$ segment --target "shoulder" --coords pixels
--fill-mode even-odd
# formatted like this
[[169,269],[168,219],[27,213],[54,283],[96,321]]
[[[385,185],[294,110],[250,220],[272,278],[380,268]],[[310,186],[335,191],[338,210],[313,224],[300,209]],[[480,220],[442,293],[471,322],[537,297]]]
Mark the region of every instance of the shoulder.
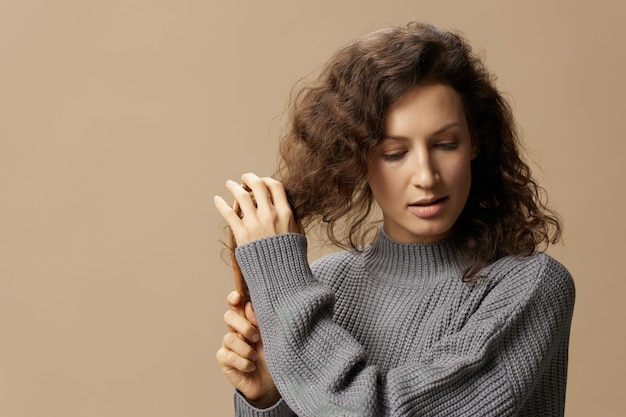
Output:
[[311,269],[318,280],[326,282],[334,282],[343,277],[347,276],[352,271],[363,265],[361,252],[350,250],[346,250],[333,253],[322,257],[311,264]]
[[551,300],[562,305],[568,309],[572,309],[575,297],[575,287],[573,277],[564,265],[547,254],[540,252],[527,257],[517,256],[508,256],[500,259],[486,268],[485,274],[492,287],[492,291],[514,294],[522,298],[531,297],[541,297],[547,301]]
[[560,281],[573,284],[572,276],[564,265],[546,253],[539,252],[529,256],[506,256],[496,261],[487,267],[484,272],[490,277],[497,279],[502,279],[506,277],[510,279],[519,279],[534,282],[544,280],[549,280]]

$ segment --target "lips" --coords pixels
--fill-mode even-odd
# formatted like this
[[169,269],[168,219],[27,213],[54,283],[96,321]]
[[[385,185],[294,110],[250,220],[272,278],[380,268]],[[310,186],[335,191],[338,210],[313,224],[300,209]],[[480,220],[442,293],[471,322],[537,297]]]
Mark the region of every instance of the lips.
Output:
[[445,197],[422,199],[417,201],[409,205],[409,210],[415,215],[421,218],[426,218],[435,216],[443,210],[448,197],[444,196]]
[[409,204],[411,206],[427,206],[438,203],[439,202],[446,199],[448,197],[432,197],[434,198],[421,199],[413,203]]

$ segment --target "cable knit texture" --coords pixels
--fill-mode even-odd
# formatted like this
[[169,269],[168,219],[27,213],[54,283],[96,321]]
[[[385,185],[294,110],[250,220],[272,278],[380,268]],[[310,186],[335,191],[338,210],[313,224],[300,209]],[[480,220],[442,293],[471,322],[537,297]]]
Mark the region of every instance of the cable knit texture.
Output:
[[564,411],[569,333],[575,294],[572,278],[564,267],[546,254],[539,253],[529,257],[505,257],[483,270],[484,278],[472,283],[462,282],[464,264],[450,241],[425,244],[404,244],[393,241],[381,229],[375,241],[361,252],[346,251],[326,256],[309,267],[306,251],[306,238],[298,234],[286,234],[255,241],[237,248],[236,254],[249,288],[259,321],[269,366],[282,398],[273,408],[259,410],[250,405],[240,393],[235,393],[235,414],[244,417],[404,416],[562,416]]

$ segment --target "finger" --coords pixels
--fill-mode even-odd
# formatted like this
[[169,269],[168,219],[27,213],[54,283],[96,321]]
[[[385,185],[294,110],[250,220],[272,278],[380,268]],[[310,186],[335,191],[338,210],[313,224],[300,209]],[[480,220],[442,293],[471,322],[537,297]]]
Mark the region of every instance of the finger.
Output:
[[258,209],[267,209],[272,207],[272,203],[270,194],[264,181],[255,174],[253,173],[244,173],[241,178],[244,184],[249,187],[253,195],[257,205]]
[[256,210],[256,204],[254,199],[250,191],[243,186],[231,180],[227,180],[226,185],[227,188],[233,196],[240,208],[243,215],[246,213],[254,213]]
[[243,296],[237,291],[233,291],[227,295],[227,304],[235,311],[239,314],[245,316],[245,304],[241,302],[243,301]]
[[295,221],[295,217],[284,187],[282,183],[272,178],[268,177],[263,179],[270,193],[279,221],[277,227],[279,232],[283,233],[292,232],[302,233],[301,229]]
[[255,348],[247,342],[241,338],[240,338],[238,334],[233,332],[228,332],[224,337],[222,342],[222,346],[227,349],[231,351],[237,355],[245,359],[252,361],[256,361],[258,358],[257,353]]
[[234,369],[243,372],[252,372],[256,370],[256,366],[255,362],[249,360],[238,355],[234,352],[222,346],[216,353],[216,358],[219,365],[221,366],[223,370]]
[[252,324],[247,318],[233,310],[227,310],[224,315],[224,321],[228,328],[235,332],[239,334],[247,340],[252,343],[257,343],[260,339],[260,335],[257,327]]
[[252,305],[252,304],[253,303],[247,302],[244,308],[245,316],[249,322],[258,328],[259,326],[258,320],[256,314]]
[[214,198],[214,204],[219,213],[233,230],[239,229],[241,226],[241,218],[235,213],[230,204],[229,204],[221,197],[216,195]]
[[243,223],[242,219],[224,199],[219,196],[214,196],[214,204],[220,214],[224,219],[232,231],[234,239],[237,245],[242,245],[246,243],[250,240],[247,230]]
[[278,208],[288,208],[291,213],[291,208],[287,197],[286,192],[282,183],[270,177],[264,177],[262,180],[272,199],[274,206]]
[[238,308],[240,303],[242,299],[242,297],[240,293],[236,291],[231,291],[228,295],[226,300],[228,305],[233,308]]

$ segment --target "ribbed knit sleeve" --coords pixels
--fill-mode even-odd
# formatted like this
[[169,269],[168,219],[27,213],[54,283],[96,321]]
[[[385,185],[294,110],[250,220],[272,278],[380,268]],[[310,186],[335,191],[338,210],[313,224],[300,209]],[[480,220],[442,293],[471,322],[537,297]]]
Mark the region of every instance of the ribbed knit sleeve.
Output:
[[238,417],[295,417],[294,413],[282,399],[271,407],[264,409],[259,409],[252,406],[239,391],[235,391],[234,400],[234,405],[235,415]]
[[[358,262],[358,257],[335,257],[317,268],[318,273],[337,276],[324,279],[324,284],[314,276],[307,262],[305,237],[297,234],[285,234],[250,243],[237,248],[237,256],[248,285],[259,322],[269,368],[283,399],[271,410],[255,410],[242,398],[236,399],[236,413],[240,416],[289,416],[288,408],[298,416],[492,416],[525,415],[557,416],[563,414],[569,331],[574,299],[574,287],[570,276],[562,266],[544,254],[525,259],[505,258],[490,267],[487,279],[475,284],[460,283],[460,279],[440,279],[434,270],[423,270],[420,284],[383,281],[385,271],[372,272]],[[427,259],[447,259],[446,251]],[[416,268],[399,265],[411,274]],[[399,256],[395,263],[403,263],[404,256]],[[428,261],[418,263],[423,269]],[[342,301],[336,305],[335,295]]]

